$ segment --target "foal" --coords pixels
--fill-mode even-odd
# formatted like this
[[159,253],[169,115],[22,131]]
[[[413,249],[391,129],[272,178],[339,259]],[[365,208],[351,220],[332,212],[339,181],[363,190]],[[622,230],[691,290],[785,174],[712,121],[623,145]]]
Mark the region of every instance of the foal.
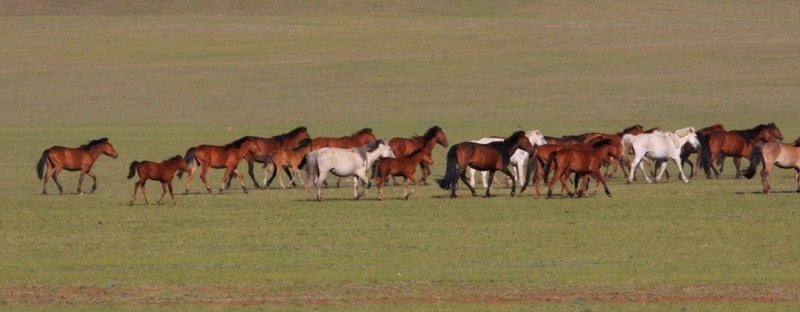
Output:
[[[431,157],[431,154],[421,147],[408,155],[397,158],[383,158],[379,160],[376,166],[377,169],[375,173],[379,199],[383,201],[382,187],[387,181],[389,175],[403,177],[404,195],[404,199],[408,199],[417,190],[418,182],[415,176],[416,166],[420,164],[430,165],[434,162]],[[409,194],[408,187],[408,179],[414,183],[414,189]]]
[[168,190],[174,204],[177,204],[173,194],[172,180],[177,170],[179,179],[183,172],[188,172],[189,170],[184,158],[179,155],[173,157],[160,163],[149,161],[133,161],[130,165],[129,176],[126,178],[131,179],[137,172],[140,180],[135,183],[133,198],[130,202],[131,206],[135,202],[138,189],[140,186],[147,205],[150,205],[146,192],[145,184],[148,180],[155,180],[160,182],[162,186],[162,194],[156,204],[160,204],[165,195]]
[[[296,187],[295,179],[298,178],[302,182],[302,176],[299,168],[306,156],[311,151],[311,144],[312,140],[309,137],[300,141],[297,146],[290,150],[279,149],[274,151],[268,155],[264,163],[265,168],[269,162],[274,166],[276,173],[281,168],[290,168],[290,176],[289,187]],[[264,185],[268,185],[267,177],[270,168],[265,172]],[[286,188],[280,175],[278,175],[282,190]]]

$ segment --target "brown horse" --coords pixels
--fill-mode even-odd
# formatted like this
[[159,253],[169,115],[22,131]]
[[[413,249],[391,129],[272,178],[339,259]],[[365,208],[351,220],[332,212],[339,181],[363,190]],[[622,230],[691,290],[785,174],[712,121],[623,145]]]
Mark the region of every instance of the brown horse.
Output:
[[162,186],[162,194],[156,204],[160,204],[168,190],[174,204],[177,204],[173,192],[172,179],[177,171],[179,179],[183,172],[189,172],[187,163],[179,154],[169,159],[158,163],[150,161],[133,161],[130,165],[129,173],[127,178],[130,179],[138,173],[139,179],[135,184],[133,197],[129,204],[133,205],[136,199],[137,190],[141,187],[143,196],[148,206],[150,205],[146,192],[145,183],[149,180],[159,181]]
[[[427,130],[423,136],[414,136],[410,138],[396,137],[389,140],[390,147],[397,157],[408,155],[417,150],[422,148],[430,155],[436,144],[438,144],[446,148],[448,145],[448,141],[446,136],[442,129],[438,126],[433,126]],[[422,162],[420,163],[421,175],[421,181],[423,185],[427,185],[427,178],[431,173],[430,164]],[[395,185],[399,184],[393,178],[392,178]]]
[[[607,186],[603,175],[600,171],[601,166],[606,163],[610,163],[614,159],[619,159],[622,157],[621,148],[607,140],[598,147],[592,148],[585,148],[567,147],[549,154],[547,162],[544,167],[544,179],[546,182],[552,165],[555,165],[555,176],[548,184],[548,198],[552,198],[552,190],[557,179],[561,181],[562,187],[567,188],[566,180],[571,172],[583,175],[583,183],[579,189],[574,190],[578,197],[582,197],[588,187],[588,179],[590,176],[603,184],[605,192],[610,198],[611,194]],[[568,192],[569,197],[573,196],[572,192]]]
[[438,181],[439,185],[442,189],[449,189],[451,192],[450,198],[455,198],[459,177],[470,190],[473,196],[476,196],[476,191],[469,183],[468,177],[466,176],[467,166],[478,170],[482,170],[489,171],[488,184],[486,191],[486,197],[491,197],[490,190],[494,177],[495,171],[500,171],[507,175],[512,181],[511,197],[515,195],[516,187],[516,181],[508,168],[511,156],[518,148],[530,153],[535,149],[524,131],[517,131],[503,141],[493,142],[485,144],[481,144],[472,142],[464,142],[457,144],[450,148],[447,155],[447,163],[444,177]]
[[[317,150],[321,148],[328,147],[341,148],[345,149],[354,148],[359,148],[375,142],[376,138],[371,128],[364,128],[348,136],[343,136],[338,138],[330,137],[317,137],[312,140],[311,150]],[[340,184],[341,178],[337,178],[337,188]],[[327,185],[327,180],[322,182]]]
[[[306,127],[301,126],[294,129],[289,132],[267,138],[252,136],[248,136],[257,142],[258,148],[257,155],[266,155],[275,151],[280,150],[290,151],[301,141],[310,137]],[[256,157],[256,153],[247,153],[244,158],[247,162],[248,166],[248,173],[257,189],[268,188],[271,183],[279,171],[275,169],[267,180],[266,176],[263,185],[259,185],[254,174],[254,162],[260,162],[266,165],[271,164],[262,157]],[[285,167],[286,174],[291,178],[293,174]],[[233,176],[230,176],[228,187]]]
[[800,193],[800,137],[792,143],[769,142],[761,144],[757,144],[752,150],[750,157],[750,166],[744,171],[744,176],[749,179],[754,176],[759,164],[763,161],[763,167],[761,173],[762,191],[765,195],[771,192],[771,187],[767,180],[767,177],[771,171],[773,165],[786,169],[795,169],[795,176],[796,192]]
[[58,174],[65,169],[69,171],[80,171],[80,173],[77,190],[77,194],[83,194],[81,186],[86,174],[93,179],[92,192],[93,194],[97,187],[97,180],[95,174],[91,170],[94,163],[102,153],[116,159],[118,156],[117,152],[107,138],[101,138],[90,142],[77,148],[70,148],[59,146],[54,146],[48,149],[44,150],[36,166],[39,179],[44,181],[43,186],[42,193],[47,194],[46,184],[51,176],[58,188],[60,194],[64,194],[62,186],[57,179]]
[[779,128],[773,123],[762,124],[750,129],[742,130],[724,131],[715,131],[699,139],[701,144],[700,159],[699,163],[706,173],[707,178],[711,179],[710,172],[712,168],[717,179],[721,172],[712,164],[712,160],[716,160],[723,155],[733,157],[736,170],[735,178],[739,178],[741,174],[740,169],[742,157],[749,157],[752,149],[758,142],[770,142],[783,140],[783,136]]
[[[690,155],[696,153],[696,162],[699,166],[701,156],[699,152],[699,149],[695,149],[691,144],[685,144],[682,148],[680,156],[681,156],[681,165],[688,163],[691,168],[691,172],[690,177],[695,177],[698,173],[698,167],[688,159]],[[720,131],[724,132],[727,131],[722,124],[717,123],[717,124],[700,129],[695,133],[697,133],[698,139],[702,136],[708,135],[712,132]],[[725,156],[721,154],[720,158],[715,161],[720,168],[721,172]]]
[[[267,167],[269,163],[271,165],[265,173],[265,179],[264,184],[267,185],[266,178],[270,169],[274,168],[276,172],[279,168],[290,169],[290,176],[289,186],[292,187],[296,186],[295,179],[299,177],[299,181],[303,181],[302,176],[299,168],[304,161],[306,156],[311,150],[311,138],[307,138],[300,141],[293,149],[288,151],[283,149],[276,150],[269,154],[267,156],[264,167]],[[282,189],[286,188],[281,177],[279,175],[279,181]]]
[[[396,158],[380,158],[376,164],[375,177],[378,189],[378,196],[380,200],[384,199],[382,193],[382,187],[386,182],[389,175],[403,177],[404,195],[404,199],[408,199],[410,195],[416,192],[418,182],[415,176],[416,166],[424,163],[428,165],[433,164],[433,160],[424,147],[418,149],[410,154],[398,157],[395,153]],[[414,188],[410,193],[408,190],[408,179],[414,183]]]
[[247,193],[247,189],[245,183],[244,178],[237,168],[238,164],[244,157],[248,153],[252,153],[259,157],[263,157],[258,155],[258,145],[252,137],[246,136],[224,146],[206,145],[201,145],[188,149],[184,158],[191,167],[187,180],[186,189],[186,193],[189,192],[191,181],[198,167],[202,167],[200,177],[209,193],[211,193],[211,189],[206,178],[209,167],[217,169],[226,169],[220,189],[220,193],[225,189],[232,172],[239,177],[244,192]]

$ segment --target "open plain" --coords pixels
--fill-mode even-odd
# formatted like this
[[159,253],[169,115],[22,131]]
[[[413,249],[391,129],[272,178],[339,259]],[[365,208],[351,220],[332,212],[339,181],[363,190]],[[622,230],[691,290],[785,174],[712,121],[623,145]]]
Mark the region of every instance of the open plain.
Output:
[[[327,187],[324,203],[305,190],[273,188],[242,193],[236,184],[227,192],[207,194],[196,176],[189,194],[183,194],[186,178],[174,180],[178,204],[129,205],[135,180],[125,179],[132,160],[164,160],[199,144],[225,144],[245,135],[271,137],[305,125],[312,136],[343,136],[369,126],[379,138],[419,136],[432,125],[441,125],[451,143],[535,128],[550,137],[596,131],[613,133],[635,124],[669,130],[722,123],[730,131],[775,121],[788,142],[800,136],[800,4],[789,1],[398,1],[41,1],[0,1],[0,199],[0,305],[5,310],[337,310],[483,310],[554,311],[797,310],[800,306],[800,215],[792,170],[776,169],[770,176],[774,193],[764,196],[759,180],[735,179],[730,158],[720,179],[693,178],[687,185],[677,179],[674,164],[669,164],[672,180],[651,185],[640,180],[628,185],[618,172],[609,182],[610,199],[600,192],[583,199],[533,197],[531,190],[512,198],[506,185],[495,185],[494,198],[471,197],[463,187],[455,200],[433,183],[402,201],[402,187],[388,186],[382,202],[372,187],[365,198],[354,202],[349,178],[341,188]],[[117,159],[101,156],[93,168],[99,184],[95,194],[75,195],[78,173],[66,171],[59,176],[66,193],[59,196],[52,181],[46,196],[33,168],[43,150],[53,145],[76,146],[107,136],[120,155]],[[447,148],[434,148],[433,178],[442,177]],[[223,177],[220,170],[211,170],[209,180],[215,191]],[[147,183],[151,201],[162,192],[157,182]]]

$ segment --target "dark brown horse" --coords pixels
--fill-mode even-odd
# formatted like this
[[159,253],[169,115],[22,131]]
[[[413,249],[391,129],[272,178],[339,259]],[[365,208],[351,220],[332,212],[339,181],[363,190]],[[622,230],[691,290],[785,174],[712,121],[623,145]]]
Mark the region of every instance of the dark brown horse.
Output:
[[[344,136],[336,138],[334,137],[317,137],[312,140],[311,151],[326,147],[342,148],[346,149],[353,148],[359,148],[375,142],[376,138],[371,128],[364,128],[348,136]],[[340,184],[341,178],[337,178],[337,188]],[[327,185],[327,180],[322,182]]]
[[714,131],[699,139],[701,144],[700,159],[699,163],[706,173],[707,178],[711,179],[711,169],[713,169],[716,178],[719,178],[720,172],[711,161],[723,156],[730,156],[734,158],[734,163],[736,171],[735,178],[739,178],[741,174],[740,169],[742,157],[749,157],[752,149],[758,142],[771,142],[783,140],[783,136],[779,128],[773,123],[762,124],[750,129],[743,130],[723,131]]
[[200,177],[209,193],[211,193],[211,189],[206,178],[209,167],[217,169],[225,169],[222,183],[220,187],[220,193],[224,190],[232,173],[236,174],[239,178],[244,192],[247,193],[247,189],[245,183],[244,178],[237,168],[239,163],[247,153],[252,153],[259,157],[265,157],[258,154],[258,145],[253,137],[246,136],[224,146],[208,145],[201,145],[188,149],[184,158],[191,167],[187,180],[186,189],[186,193],[189,192],[191,181],[198,167],[202,167]]
[[[300,126],[288,132],[268,138],[249,136],[258,144],[258,155],[266,155],[277,150],[291,151],[301,141],[310,138],[306,127]],[[257,189],[268,188],[271,183],[277,174],[279,170],[274,170],[269,178],[265,177],[263,185],[259,185],[254,174],[254,162],[260,162],[268,165],[272,164],[261,157],[256,157],[256,153],[247,153],[244,158],[247,162],[248,166],[248,173]],[[293,174],[285,167],[286,174],[291,178]],[[229,183],[233,177],[234,176],[230,176]]]
[[762,191],[765,195],[771,192],[771,188],[767,178],[772,169],[773,165],[786,169],[794,169],[795,173],[794,178],[795,180],[796,192],[800,193],[800,138],[791,143],[769,142],[763,144],[759,143],[753,148],[749,158],[751,162],[749,167],[744,171],[744,176],[749,179],[754,176],[759,164],[763,161],[763,167],[761,173]]
[[179,154],[169,159],[158,163],[151,161],[133,161],[130,165],[129,173],[127,178],[131,179],[138,173],[139,179],[135,184],[133,197],[129,204],[133,205],[136,199],[137,190],[141,187],[142,193],[147,205],[151,205],[147,197],[145,185],[148,179],[158,181],[162,184],[162,194],[156,204],[160,204],[168,190],[174,204],[177,204],[173,192],[173,188],[172,181],[177,171],[179,179],[183,172],[189,172],[187,163]]
[[[599,171],[603,164],[609,163],[614,159],[619,159],[622,157],[621,148],[607,140],[598,147],[590,148],[585,148],[567,147],[549,154],[547,162],[543,168],[544,174],[544,179],[546,182],[552,165],[555,165],[555,176],[548,184],[548,198],[552,198],[552,190],[557,179],[561,181],[562,187],[567,188],[566,181],[570,173],[574,172],[583,176],[583,183],[579,189],[574,190],[578,197],[582,196],[588,187],[588,180],[590,176],[603,184],[605,192],[610,198],[611,194],[607,186],[603,174]],[[572,193],[567,194],[572,197]]]
[[[389,175],[403,177],[404,195],[404,199],[408,199],[410,195],[416,192],[418,184],[415,174],[417,165],[425,164],[429,165],[434,163],[432,157],[424,148],[420,148],[410,154],[402,156],[394,155],[398,158],[382,158],[378,160],[375,166],[376,170],[374,172],[378,190],[378,196],[380,200],[384,199],[382,193],[382,187],[387,181]],[[408,179],[414,183],[414,188],[410,193],[408,189]]]
[[44,179],[42,193],[47,194],[46,186],[48,179],[52,177],[58,188],[60,194],[64,194],[62,186],[56,178],[62,170],[75,171],[80,171],[77,193],[82,194],[81,186],[85,176],[88,175],[93,179],[92,192],[93,194],[97,187],[97,180],[95,174],[91,170],[94,163],[102,153],[116,159],[118,156],[117,152],[107,138],[101,138],[90,142],[77,148],[70,148],[59,146],[54,146],[48,149],[44,150],[36,166],[39,179]]
[[499,170],[508,176],[512,181],[511,197],[515,195],[516,187],[516,181],[508,168],[511,156],[517,149],[521,149],[529,153],[533,152],[534,147],[530,142],[524,131],[517,131],[503,141],[482,144],[471,142],[464,142],[457,144],[450,148],[447,155],[447,163],[444,177],[438,181],[440,187],[451,191],[450,198],[455,198],[459,177],[470,190],[473,196],[476,196],[476,191],[469,183],[468,177],[466,176],[467,166],[478,170],[482,170],[489,171],[488,184],[486,191],[486,197],[491,197],[490,191],[495,172]]
[[[426,131],[424,135],[420,136],[414,136],[410,138],[396,137],[389,140],[390,147],[397,157],[408,155],[422,147],[430,156],[436,144],[438,144],[446,148],[448,145],[448,141],[446,136],[442,129],[438,126],[433,126]],[[427,185],[427,178],[431,173],[430,165],[424,162],[420,162],[421,176],[421,181],[423,185]],[[399,184],[392,177],[395,185]]]
[[[273,168],[275,172],[280,168],[289,169],[290,173],[290,177],[289,186],[292,187],[296,186],[295,179],[299,177],[298,181],[303,181],[301,173],[299,168],[304,161],[306,156],[311,150],[311,138],[307,138],[302,140],[291,150],[278,149],[267,155],[266,161],[272,165],[266,170],[268,171]],[[282,189],[286,188],[281,177],[279,175],[279,181]],[[265,185],[267,185],[266,178],[267,174],[265,171]],[[264,167],[268,166],[266,162]]]

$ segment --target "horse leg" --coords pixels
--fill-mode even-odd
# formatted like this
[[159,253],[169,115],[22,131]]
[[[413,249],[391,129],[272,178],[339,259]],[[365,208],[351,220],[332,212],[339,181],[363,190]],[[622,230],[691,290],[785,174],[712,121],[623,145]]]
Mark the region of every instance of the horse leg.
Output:
[[[254,160],[248,159],[250,158],[246,158],[248,166],[248,173],[252,180],[257,190],[263,188],[258,183],[254,173]],[[227,186],[230,187],[229,183]],[[229,178],[229,182],[230,184],[230,180]]]
[[504,168],[500,171],[507,175],[508,178],[511,179],[511,191],[510,196],[515,196],[516,192],[516,179],[512,172],[507,168]]
[[239,178],[244,193],[248,193],[248,190],[247,190],[244,178],[244,176],[238,169],[234,168],[233,171]]
[[189,191],[192,179],[197,169],[197,166],[193,166],[189,171],[186,184],[185,193],[189,194]]
[[63,188],[61,184],[58,180],[57,177],[59,174],[63,169],[62,167],[56,167],[58,168],[54,168],[54,170],[52,174],[52,179],[53,181],[57,186],[60,194],[63,194]]
[[796,192],[800,193],[800,169],[795,169],[795,176],[796,188]]
[[473,168],[469,168],[469,177],[470,175],[469,181],[469,185],[473,186],[474,188],[475,184],[475,177],[476,170]]
[[[689,180],[686,175],[681,164],[681,159],[679,155],[678,157],[674,157],[673,160],[678,168],[680,176],[680,177],[684,182],[685,183],[689,183]],[[665,163],[666,165],[666,160]]]
[[[281,187],[281,189],[286,189],[286,187],[283,182],[282,177],[281,175],[278,175],[279,180]],[[290,185],[293,180],[293,178],[291,174],[288,176],[292,177],[292,180],[290,180]]]
[[[212,193],[211,189],[206,177],[209,168],[208,165],[204,165],[201,169],[200,177],[205,186],[208,193]],[[223,176],[223,183],[225,183],[225,179],[228,178],[228,172],[225,173],[227,174]]]
[[[474,188],[470,185],[469,184],[466,175],[466,170],[464,169],[458,169],[457,176],[459,176],[462,182],[467,185],[471,192],[472,196],[477,196],[477,193]],[[451,198],[455,198],[455,189],[457,186],[458,179],[454,179],[451,186],[452,188]]]
[[[172,180],[171,179],[166,182],[167,188],[172,199],[174,204],[177,205],[177,201],[175,199],[173,192]],[[163,199],[163,194],[162,197]]]
[[358,191],[358,176],[354,174],[353,179],[354,195],[354,199],[358,200],[361,196]]
[[318,202],[323,200],[322,193],[322,187],[324,183],[325,179],[327,175],[327,171],[320,171],[319,174],[314,182],[316,187],[317,193],[317,198]]
[[274,179],[278,173],[278,170],[277,165],[273,164],[272,164],[271,168],[272,168],[269,178],[268,179],[265,171],[265,181],[263,186],[261,187],[265,189],[269,187]]
[[[157,204],[161,204],[163,199],[167,193],[168,192],[167,183],[166,181],[161,181],[162,190],[162,194],[159,199],[158,198]],[[174,198],[173,199],[174,201]]]
[[741,178],[741,170],[740,172],[741,161],[742,157],[734,157],[735,172],[735,179],[737,179]]
[[420,165],[421,172],[421,176],[420,180],[422,185],[428,185],[427,181],[427,177],[430,176],[430,175],[432,171],[429,164],[421,162]]
[[660,182],[662,177],[664,174],[666,170],[667,164],[667,162],[663,160],[658,160],[653,163],[658,165],[654,167],[654,174],[656,174],[655,170],[658,170],[658,174],[655,177],[655,182]]
[[145,199],[147,205],[150,206],[150,203],[148,197],[147,199],[146,190],[145,183],[146,185],[146,179],[145,181],[141,183],[141,189],[143,196]]
[[[419,184],[413,173],[411,173],[411,174],[404,178],[404,187],[405,189],[403,193],[408,193],[404,196],[406,200],[413,194],[416,193]],[[414,186],[411,192],[407,192],[408,184],[408,180],[412,180],[410,181],[414,183]]]
[[764,166],[761,172],[762,190],[763,194],[768,194],[771,192],[771,188],[767,180],[767,176],[768,176],[770,172],[772,167],[772,163],[766,161],[766,158],[764,161]]
[[[595,172],[592,173],[595,178],[596,179],[603,184],[605,193],[609,197],[611,197],[611,194],[607,186],[605,179],[595,171]],[[587,178],[587,182],[588,184],[588,180]]]
[[383,201],[384,199],[382,192],[382,187],[385,182],[388,181],[388,175],[379,175],[375,178],[377,178],[376,185],[377,183],[377,191],[379,200]]
[[92,193],[96,193],[95,192],[97,188],[97,179],[95,173],[91,171],[87,171],[87,175],[92,178],[93,182],[92,187]]
[[263,184],[263,189],[266,189],[268,186],[268,175],[273,167],[274,166],[268,165],[267,165],[265,170],[264,177],[262,184]]
[[[141,186],[145,183],[141,179],[135,183],[133,197],[130,202],[130,205],[133,205],[136,199],[136,195],[139,188]],[[145,199],[147,203],[147,199],[145,195]],[[143,188],[143,192],[144,194],[144,190]]]

